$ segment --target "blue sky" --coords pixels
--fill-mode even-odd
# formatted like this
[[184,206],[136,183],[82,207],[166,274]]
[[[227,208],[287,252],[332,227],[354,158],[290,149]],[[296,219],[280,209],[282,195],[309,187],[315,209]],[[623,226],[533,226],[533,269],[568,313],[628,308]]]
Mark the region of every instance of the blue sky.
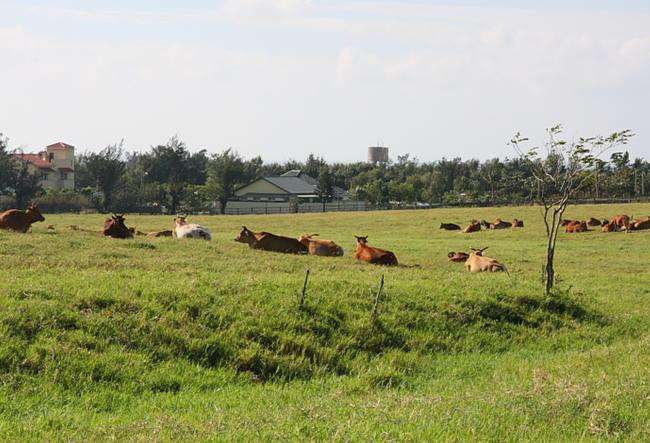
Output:
[[54,141],[63,140],[83,150],[96,150],[124,138],[128,149],[141,150],[177,134],[193,149],[219,150],[231,146],[247,156],[260,155],[267,160],[303,159],[312,152],[332,161],[364,160],[366,146],[380,142],[390,146],[392,156],[409,152],[424,161],[456,156],[484,158],[514,156],[505,143],[516,130],[540,139],[545,128],[561,121],[569,136],[600,134],[631,127],[638,135],[630,146],[631,155],[650,157],[650,118],[650,1],[439,1],[233,0],[211,1],[14,1],[0,0],[0,56],[4,67],[0,72],[0,131],[10,137],[11,146],[35,149]]

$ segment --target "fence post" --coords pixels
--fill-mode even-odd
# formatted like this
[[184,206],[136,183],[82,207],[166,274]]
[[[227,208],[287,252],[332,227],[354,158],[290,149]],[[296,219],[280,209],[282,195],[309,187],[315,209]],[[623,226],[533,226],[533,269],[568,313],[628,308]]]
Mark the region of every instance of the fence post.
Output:
[[310,274],[310,270],[308,269],[307,269],[301,295],[299,307],[300,306],[301,309],[304,305],[304,303],[306,295],[308,280]]
[[382,274],[379,288],[377,292],[375,297],[372,315],[373,320],[376,320],[377,316],[378,307],[382,290],[384,285],[384,274]]

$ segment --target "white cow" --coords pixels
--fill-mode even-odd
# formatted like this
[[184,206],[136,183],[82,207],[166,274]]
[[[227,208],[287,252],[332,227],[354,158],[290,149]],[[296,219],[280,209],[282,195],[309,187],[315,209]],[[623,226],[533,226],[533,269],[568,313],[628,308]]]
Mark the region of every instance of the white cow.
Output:
[[211,240],[211,232],[209,229],[197,224],[191,224],[186,221],[186,217],[182,216],[174,219],[175,223],[175,227],[173,232],[175,238],[193,238],[200,239]]

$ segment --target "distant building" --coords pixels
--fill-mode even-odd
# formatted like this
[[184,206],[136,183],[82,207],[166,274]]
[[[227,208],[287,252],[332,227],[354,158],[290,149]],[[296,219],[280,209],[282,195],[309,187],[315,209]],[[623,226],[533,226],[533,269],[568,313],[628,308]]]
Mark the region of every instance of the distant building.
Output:
[[74,146],[62,142],[58,142],[47,146],[45,150],[37,153],[21,153],[13,154],[15,158],[19,158],[28,162],[32,171],[38,171],[40,174],[40,183],[43,188],[59,190],[70,189],[74,189],[75,170],[74,169]]
[[368,148],[368,162],[373,164],[382,163],[389,163],[389,148],[387,147],[376,146],[372,146]]
[[[291,170],[279,176],[268,176],[259,178],[252,182],[235,190],[235,198],[240,201],[275,202],[287,202],[291,200],[300,199],[310,201],[314,201],[319,199],[318,181],[312,177],[298,170]],[[333,192],[333,200],[344,200],[348,198],[348,193],[343,189],[338,187],[334,187]]]

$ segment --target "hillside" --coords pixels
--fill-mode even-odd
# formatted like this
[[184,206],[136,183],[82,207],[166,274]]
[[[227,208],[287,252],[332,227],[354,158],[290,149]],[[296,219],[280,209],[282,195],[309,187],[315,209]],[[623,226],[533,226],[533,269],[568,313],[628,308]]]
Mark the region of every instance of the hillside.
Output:
[[[5,439],[231,439],[431,439],[435,438],[519,440],[619,437],[636,441],[650,438],[650,271],[650,232],[562,234],[557,253],[557,271],[561,284],[553,297],[543,297],[540,270],[545,251],[545,239],[538,208],[498,208],[189,218],[213,229],[213,242],[137,238],[123,242],[69,229],[69,225],[100,231],[102,215],[49,215],[26,236],[0,231],[0,257],[4,272],[0,284],[0,438]],[[347,252],[343,258],[284,255],[253,250],[233,240],[241,226],[288,235],[316,232],[341,244]],[[487,246],[487,254],[506,263],[511,274],[469,275],[461,264],[447,262],[447,252]],[[392,250],[406,267],[380,268],[353,260],[354,235],[368,235],[370,244]],[[437,229],[441,221],[466,224],[470,218],[524,219],[524,229],[461,234]],[[650,214],[650,204],[570,207],[569,218],[608,217],[617,213]],[[171,217],[127,216],[127,224],[143,231],[171,228]],[[386,283],[376,319],[372,318],[373,299],[382,274]],[[311,271],[305,307],[297,306],[306,270]]]

